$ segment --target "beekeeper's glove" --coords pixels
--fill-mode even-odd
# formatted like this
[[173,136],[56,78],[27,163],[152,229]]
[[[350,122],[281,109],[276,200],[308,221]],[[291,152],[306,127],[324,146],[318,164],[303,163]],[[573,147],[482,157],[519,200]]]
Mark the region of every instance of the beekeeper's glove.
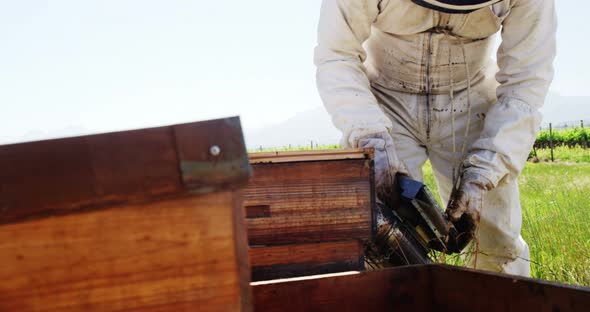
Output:
[[465,170],[459,186],[452,194],[445,213],[447,217],[454,225],[457,230],[458,234],[456,241],[450,243],[457,244],[451,249],[462,250],[475,236],[475,232],[480,220],[480,215],[483,204],[485,193],[493,188],[493,184],[486,178],[476,173]]
[[374,148],[374,157],[375,181],[378,195],[384,188],[391,190],[392,184],[395,183],[394,178],[397,172],[408,175],[404,164],[400,160],[397,155],[393,139],[389,133],[385,131],[360,138],[357,145],[361,148]]

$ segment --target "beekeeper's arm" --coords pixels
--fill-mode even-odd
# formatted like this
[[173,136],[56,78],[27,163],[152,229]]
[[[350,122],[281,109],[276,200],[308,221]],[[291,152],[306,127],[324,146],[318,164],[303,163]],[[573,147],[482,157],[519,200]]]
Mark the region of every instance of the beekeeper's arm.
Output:
[[369,37],[372,25],[379,13],[380,0],[324,0],[322,4],[318,32],[318,44],[315,50],[314,62],[317,67],[317,84],[320,95],[326,109],[331,116],[334,124],[343,134],[341,144],[345,147],[357,147],[359,139],[368,135],[385,131],[391,127],[391,122],[379,107],[375,98],[371,92],[369,82],[363,62],[366,58],[366,53],[362,46],[363,42]]
[[504,178],[516,178],[523,168],[538,133],[541,120],[540,109],[544,103],[548,89],[553,77],[553,62],[556,51],[556,18],[553,0],[515,0],[509,14],[504,20],[502,30],[502,40],[497,56],[499,71],[495,77],[500,84],[497,90],[497,103],[491,107],[485,118],[483,131],[479,139],[475,141],[464,163],[467,171],[478,174],[486,178],[494,187]]
[[479,202],[480,192],[492,189],[505,179],[515,179],[522,170],[538,133],[541,117],[539,110],[544,103],[548,88],[553,77],[553,61],[556,51],[556,18],[553,0],[517,0],[512,3],[509,14],[504,20],[502,30],[502,41],[497,54],[499,69],[496,78],[500,85],[497,90],[497,103],[491,107],[486,116],[483,130],[479,139],[474,142],[463,164],[465,168],[460,189],[452,196],[447,212],[451,219],[455,221],[472,208],[473,203]]
[[317,84],[320,95],[326,109],[331,116],[334,124],[343,134],[341,145],[345,147],[373,147],[375,151],[375,176],[377,186],[387,186],[386,182],[391,182],[394,174],[399,171],[406,172],[396,154],[393,140],[389,132],[391,122],[379,107],[376,99],[371,92],[366,70],[363,64],[366,58],[366,53],[361,44],[370,36],[371,26],[379,14],[381,0],[323,0],[322,5],[318,33],[318,44],[315,50],[314,61],[317,67]]

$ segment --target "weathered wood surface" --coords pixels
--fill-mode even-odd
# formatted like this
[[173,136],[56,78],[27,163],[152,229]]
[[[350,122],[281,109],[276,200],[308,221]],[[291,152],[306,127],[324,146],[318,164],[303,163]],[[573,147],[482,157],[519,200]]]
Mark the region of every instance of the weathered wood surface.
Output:
[[250,154],[250,161],[253,167],[253,177],[245,190],[244,203],[246,211],[253,280],[260,280],[362,269],[364,261],[360,245],[372,237],[372,208],[374,201],[370,152],[360,149],[345,150],[263,153]]
[[278,278],[285,278],[304,275],[322,274],[328,272],[341,272],[355,270],[361,270],[364,265],[364,257],[361,242],[357,240],[330,242],[312,244],[296,244],[277,246],[251,248],[249,253],[250,261],[253,265],[252,270],[252,280],[257,281]]
[[432,301],[434,306],[441,311],[463,311],[467,312],[478,311],[544,311],[548,312],[559,311],[590,311],[590,288],[584,287],[578,287],[538,280],[515,277],[499,274],[487,273],[438,265],[430,267],[431,273]]
[[351,159],[365,159],[374,157],[371,149],[333,149],[329,150],[305,151],[286,151],[250,153],[250,164],[263,163],[301,162],[304,161],[338,160]]
[[146,204],[140,204],[0,226],[0,311],[115,311],[126,310],[149,311],[188,310],[218,310],[235,311],[248,303],[248,276],[239,276],[240,271],[248,271],[247,252],[234,248],[234,220],[229,207],[241,208],[241,204],[233,193],[214,193],[208,195],[175,199]]
[[[248,311],[251,307],[250,276],[245,218],[240,188],[251,173],[238,120],[233,118],[216,121],[82,137],[0,146],[0,311]],[[217,145],[219,153],[211,153],[212,145]]]
[[429,274],[427,269],[409,267],[402,270],[395,270],[379,272],[361,272],[357,274],[333,277],[306,278],[300,280],[256,283],[253,287],[253,293],[254,311],[272,312],[307,311],[356,311],[360,312],[371,311],[431,311],[432,309],[428,288]]
[[[39,217],[130,202],[147,201],[185,191],[204,192],[216,189],[233,188],[246,183],[250,173],[250,169],[238,118],[219,120],[147,129],[16,144],[0,146],[0,224],[17,221],[33,217]],[[217,144],[221,152],[216,157],[210,153],[210,147]]]
[[587,311],[590,304],[590,288],[577,287],[499,274],[488,273],[440,265],[428,265],[394,268],[380,271],[366,272],[350,275],[282,281],[271,281],[254,283],[253,289],[254,311],[260,311],[402,311],[519,311]]
[[338,160],[334,161],[303,162],[270,164],[253,164],[253,176],[244,192],[244,204],[247,211],[252,207],[268,206],[267,217],[254,217],[247,220],[249,242],[251,246],[260,245],[272,245],[343,240],[353,239],[366,240],[370,238],[372,233],[371,209],[372,199],[370,168],[366,160]]

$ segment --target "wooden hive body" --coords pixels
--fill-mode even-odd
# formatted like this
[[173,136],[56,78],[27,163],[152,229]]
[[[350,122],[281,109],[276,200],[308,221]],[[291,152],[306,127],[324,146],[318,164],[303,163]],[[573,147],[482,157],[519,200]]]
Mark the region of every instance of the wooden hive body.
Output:
[[240,190],[251,174],[238,118],[220,120],[132,131],[0,146],[0,298],[0,311],[228,311],[249,310],[251,306],[246,236]]
[[253,170],[253,176],[244,192],[244,203],[246,212],[253,280],[263,280],[362,269],[364,264],[362,245],[373,236],[372,208],[374,201],[370,151],[355,149],[350,150],[262,153],[249,154]]
[[253,299],[255,311],[273,312],[308,311],[376,311],[415,311],[419,312],[436,311],[470,312],[475,311],[503,312],[510,311],[587,311],[590,304],[590,288],[571,286],[519,277],[497,274],[441,265],[418,265],[366,272],[351,272],[343,274],[258,282],[253,283]]
[[[475,311],[587,311],[590,304],[590,289],[563,285],[524,278],[433,264],[363,272],[363,256],[362,243],[372,238],[375,223],[371,214],[374,201],[374,192],[370,151],[356,150],[338,150],[334,151],[259,153],[249,155],[254,175],[245,191],[245,200],[253,281],[253,299],[255,311]],[[332,274],[309,276],[324,273]]]

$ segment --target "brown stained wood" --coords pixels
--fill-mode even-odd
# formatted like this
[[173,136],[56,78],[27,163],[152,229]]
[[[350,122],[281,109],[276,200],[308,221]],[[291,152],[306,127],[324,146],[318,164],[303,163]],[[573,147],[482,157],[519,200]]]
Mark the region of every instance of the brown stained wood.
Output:
[[325,180],[332,181],[356,181],[367,178],[370,172],[370,160],[335,160],[333,161],[322,161],[279,163],[275,164],[271,163],[266,163],[252,164],[253,174],[247,185],[267,184],[286,183],[290,182],[321,181]]
[[335,262],[341,259],[350,259],[362,257],[362,251],[361,244],[355,240],[350,241],[334,242],[311,244],[304,244],[264,247],[258,247],[250,248],[249,255],[252,266],[267,266],[280,264],[318,262]]
[[[248,259],[242,222],[243,213],[233,216],[233,211],[242,209],[239,193],[219,192],[197,197],[186,197],[150,203],[124,206],[107,209],[0,226],[0,311],[229,311],[248,310],[250,302],[248,287],[249,278]],[[234,240],[240,237],[243,243],[236,246]]]
[[431,281],[434,306],[440,311],[463,311],[467,312],[480,311],[589,311],[590,305],[590,288],[579,287],[511,276],[437,265],[430,267],[431,273]]
[[240,302],[240,311],[252,311],[253,304],[250,284],[251,278],[251,268],[248,254],[249,250],[247,235],[245,212],[243,206],[243,196],[241,190],[239,191],[234,191],[232,195],[232,212],[233,218],[232,222],[233,226],[233,244],[235,251],[235,255],[234,259],[238,272],[238,282]]
[[36,215],[45,215],[52,212],[66,212],[85,207],[94,207],[102,204],[115,203],[177,192],[182,189],[176,152],[172,141],[173,135],[170,129],[160,128],[147,131],[137,131],[73,138],[0,146],[0,224]]
[[267,164],[253,164],[253,176],[244,192],[244,206],[269,206],[271,217],[247,219],[249,243],[251,246],[260,245],[275,245],[346,240],[350,239],[367,240],[372,236],[371,208],[373,201],[373,196],[370,173],[369,160],[360,159],[356,160],[343,160],[308,162]]
[[394,268],[349,275],[322,277],[309,277],[287,280],[267,281],[253,283],[254,311],[443,311],[457,311],[461,312],[486,311],[494,312],[507,311],[587,311],[590,304],[590,288],[572,286],[500,274],[488,273],[441,265],[424,265]]
[[270,206],[268,205],[251,205],[245,207],[246,211],[246,218],[254,219],[255,218],[267,218],[271,216],[270,211]]
[[[30,218],[69,213],[79,210],[92,209],[118,204],[147,201],[186,191],[201,193],[242,186],[250,175],[250,169],[238,118],[228,118],[219,120],[164,127],[120,132],[0,146],[0,224],[25,220]],[[216,144],[220,151],[219,155],[213,156],[209,150]]]
[[249,154],[250,162],[251,164],[262,163],[272,163],[295,162],[310,161],[333,160],[356,159],[367,159],[372,158],[373,153],[372,149],[334,149],[332,150],[297,151],[293,152],[288,151],[280,152],[257,152]]
[[254,311],[263,311],[267,312],[278,311],[284,312],[295,311],[379,311],[432,311],[429,284],[429,272],[427,268],[421,267],[407,267],[376,272],[362,272],[357,274],[333,277],[324,277],[281,282],[265,282],[253,285]]
[[238,117],[206,121],[193,124],[183,124],[173,126],[183,182],[187,187],[201,191],[209,191],[213,189],[230,189],[243,186],[247,181],[251,173],[240,122]]
[[356,240],[351,241],[319,243],[317,244],[304,244],[264,247],[255,247],[250,249],[249,255],[252,268],[252,280],[256,281],[307,275],[320,274],[362,269],[364,262],[362,246],[360,242]]

